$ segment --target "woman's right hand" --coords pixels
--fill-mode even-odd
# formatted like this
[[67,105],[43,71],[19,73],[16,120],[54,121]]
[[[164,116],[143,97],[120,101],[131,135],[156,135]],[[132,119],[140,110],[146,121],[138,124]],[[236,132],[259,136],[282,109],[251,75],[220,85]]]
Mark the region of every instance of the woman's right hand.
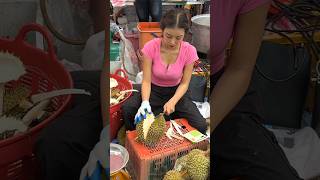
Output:
[[146,118],[146,113],[150,113],[151,114],[152,112],[151,107],[149,101],[143,101],[141,104],[140,109],[139,107],[138,111],[135,116],[134,123],[136,124],[138,123],[145,118]]

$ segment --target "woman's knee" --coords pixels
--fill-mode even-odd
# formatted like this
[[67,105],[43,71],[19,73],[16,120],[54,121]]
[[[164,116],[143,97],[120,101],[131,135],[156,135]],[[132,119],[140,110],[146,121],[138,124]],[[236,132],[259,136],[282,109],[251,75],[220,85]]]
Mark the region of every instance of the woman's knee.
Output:
[[48,155],[50,156],[50,153],[52,156],[52,153],[57,154],[62,148],[63,150],[66,145],[67,144],[63,142],[63,138],[65,138],[67,137],[63,130],[50,127],[48,127],[43,130],[40,135],[36,142],[35,147],[36,154],[39,158],[41,161],[44,157],[44,159],[47,159]]
[[202,133],[205,134],[208,127],[208,125],[205,119],[203,118],[191,118],[188,120],[190,125],[195,128]]

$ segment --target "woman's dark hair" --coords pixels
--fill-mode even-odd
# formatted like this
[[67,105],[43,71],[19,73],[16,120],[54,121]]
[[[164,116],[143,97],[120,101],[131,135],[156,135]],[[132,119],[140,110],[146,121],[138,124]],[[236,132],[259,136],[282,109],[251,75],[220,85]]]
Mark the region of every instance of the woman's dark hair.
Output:
[[160,23],[160,27],[163,31],[166,28],[182,28],[186,31],[184,32],[188,32],[189,28],[189,20],[187,15],[183,10],[173,9],[171,10],[169,10],[166,14],[165,13],[161,19]]

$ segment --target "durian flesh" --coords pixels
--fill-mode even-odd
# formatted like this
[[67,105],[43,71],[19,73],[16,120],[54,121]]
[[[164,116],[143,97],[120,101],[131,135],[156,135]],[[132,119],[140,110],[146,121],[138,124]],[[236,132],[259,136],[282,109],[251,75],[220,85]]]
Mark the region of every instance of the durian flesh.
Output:
[[155,118],[153,114],[151,114],[147,113],[146,115],[146,119],[143,124],[143,131],[144,139],[148,138],[147,137],[147,134],[150,128],[152,123],[154,122]]

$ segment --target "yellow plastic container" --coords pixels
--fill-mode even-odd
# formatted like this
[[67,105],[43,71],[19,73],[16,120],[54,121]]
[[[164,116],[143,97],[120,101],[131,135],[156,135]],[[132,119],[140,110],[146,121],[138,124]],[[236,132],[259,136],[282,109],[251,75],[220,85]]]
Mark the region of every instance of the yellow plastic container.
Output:
[[114,174],[111,174],[111,180],[132,180],[128,172],[124,170],[120,170],[120,171]]
[[137,28],[139,32],[139,49],[142,49],[143,47],[146,43],[154,38],[159,37],[161,37],[162,33],[162,32],[160,28],[160,23],[158,22],[140,22],[137,24]]

